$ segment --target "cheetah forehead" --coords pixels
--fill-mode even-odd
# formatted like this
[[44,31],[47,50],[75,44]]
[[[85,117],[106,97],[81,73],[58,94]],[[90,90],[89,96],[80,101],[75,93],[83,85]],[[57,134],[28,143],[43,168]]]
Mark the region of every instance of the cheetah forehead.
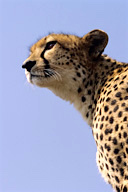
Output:
[[62,45],[65,46],[70,46],[75,44],[75,46],[79,44],[82,38],[74,35],[61,34],[57,34],[53,33],[51,34],[49,34],[49,35],[42,38],[33,45],[32,46],[30,49],[31,52],[35,52],[33,51],[37,48],[43,48],[41,47],[45,46],[45,44],[51,41],[56,41]]

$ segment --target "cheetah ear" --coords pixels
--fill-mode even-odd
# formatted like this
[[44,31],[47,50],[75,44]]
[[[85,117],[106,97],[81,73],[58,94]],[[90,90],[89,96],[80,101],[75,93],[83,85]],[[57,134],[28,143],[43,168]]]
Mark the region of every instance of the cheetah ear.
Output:
[[88,49],[87,48],[88,52],[88,56],[93,59],[96,59],[101,55],[105,48],[108,42],[108,36],[104,31],[96,29],[97,30],[94,30],[85,35],[82,39],[84,40],[84,42]]

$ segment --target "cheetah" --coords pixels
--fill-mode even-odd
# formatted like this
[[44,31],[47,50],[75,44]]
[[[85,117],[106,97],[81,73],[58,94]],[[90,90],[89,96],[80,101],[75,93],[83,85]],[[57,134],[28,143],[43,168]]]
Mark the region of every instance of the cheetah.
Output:
[[28,82],[41,87],[46,87],[61,98],[74,104],[75,108],[81,113],[83,117],[92,129],[92,133],[94,137],[97,147],[96,159],[99,170],[105,181],[109,183],[116,192],[128,192],[128,63],[119,62],[111,58],[104,54],[102,54],[108,42],[108,35],[102,30],[97,29],[88,33],[82,37],[66,34],[51,34],[41,39],[32,46],[30,50],[30,56],[25,61],[22,66],[25,70],[25,72]]

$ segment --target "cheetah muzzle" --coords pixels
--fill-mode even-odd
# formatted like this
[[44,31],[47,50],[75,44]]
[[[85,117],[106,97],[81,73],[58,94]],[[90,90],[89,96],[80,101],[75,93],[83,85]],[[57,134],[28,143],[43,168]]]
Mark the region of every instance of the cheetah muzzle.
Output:
[[25,70],[25,72],[28,82],[41,87],[46,87],[52,91],[58,96],[65,100],[69,101],[74,104],[77,110],[79,110],[83,117],[92,128],[92,132],[97,146],[97,150],[96,159],[99,170],[106,181],[118,192],[128,192],[128,63],[119,62],[107,56],[102,54],[108,42],[108,36],[104,31],[98,30],[94,30],[82,37],[78,37],[73,35],[59,34],[51,34],[41,39],[31,47],[30,55],[23,64],[22,66]]

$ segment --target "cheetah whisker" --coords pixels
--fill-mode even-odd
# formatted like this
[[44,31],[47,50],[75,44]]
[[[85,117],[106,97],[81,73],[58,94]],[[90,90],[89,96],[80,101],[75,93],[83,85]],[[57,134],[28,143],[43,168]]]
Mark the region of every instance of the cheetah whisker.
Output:
[[54,71],[56,75],[58,82],[59,80],[62,81],[62,78],[60,74],[56,71]]

